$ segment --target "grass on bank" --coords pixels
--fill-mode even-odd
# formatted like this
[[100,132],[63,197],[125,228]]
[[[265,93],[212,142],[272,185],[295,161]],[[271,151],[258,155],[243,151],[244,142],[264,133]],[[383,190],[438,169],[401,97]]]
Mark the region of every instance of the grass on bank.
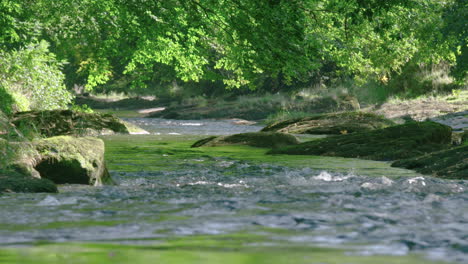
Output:
[[306,117],[320,113],[340,110],[336,100],[341,95],[349,95],[357,97],[363,111],[378,112],[392,118],[399,114],[395,112],[397,109],[406,110],[400,115],[430,111],[432,117],[440,107],[440,113],[454,112],[468,110],[468,87],[459,87],[448,92],[428,93],[410,97],[404,94],[392,93],[387,86],[379,85],[375,86],[369,85],[364,85],[360,87],[349,87],[305,88],[294,93],[258,94],[244,95],[234,98],[210,98],[202,96],[146,100],[142,97],[121,97],[125,99],[118,101],[113,101],[119,96],[110,96],[114,99],[105,102],[101,100],[107,95],[94,95],[80,103],[87,103],[92,106],[95,111],[102,113],[111,113],[123,118],[137,118],[147,116],[137,111],[145,109],[166,107],[166,112],[154,112],[156,117],[159,113],[162,117],[179,119],[222,118],[240,118],[250,120],[259,120],[265,124],[289,119]]

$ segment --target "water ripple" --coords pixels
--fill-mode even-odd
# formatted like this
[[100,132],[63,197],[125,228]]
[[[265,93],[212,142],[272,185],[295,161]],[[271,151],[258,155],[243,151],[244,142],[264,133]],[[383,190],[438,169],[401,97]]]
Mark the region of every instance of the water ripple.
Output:
[[[96,188],[70,185],[62,186],[60,194],[7,194],[0,197],[0,243],[21,243],[41,240],[62,241],[72,241],[159,238],[177,235],[214,234],[247,231],[254,233],[270,234],[272,240],[299,243],[311,243],[329,245],[347,245],[360,248],[363,255],[385,253],[399,255],[412,251],[424,253],[431,257],[454,260],[463,263],[468,262],[468,181],[453,181],[417,176],[411,178],[388,175],[384,177],[373,177],[357,175],[353,172],[341,173],[306,168],[296,169],[270,164],[251,164],[239,161],[224,159],[215,164],[191,163],[184,168],[171,172],[111,172],[120,185]],[[283,230],[280,234],[273,230]]]

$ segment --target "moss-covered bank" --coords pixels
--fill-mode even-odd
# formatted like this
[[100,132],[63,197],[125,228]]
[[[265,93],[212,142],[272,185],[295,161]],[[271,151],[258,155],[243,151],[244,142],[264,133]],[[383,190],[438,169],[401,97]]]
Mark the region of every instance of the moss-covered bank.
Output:
[[295,99],[284,97],[280,95],[259,97],[247,97],[226,101],[219,98],[208,100],[204,99],[197,103],[196,101],[168,107],[165,110],[152,113],[147,117],[152,117],[174,119],[196,119],[219,118],[239,118],[249,120],[262,120],[274,114],[285,111],[296,111],[312,113],[319,113],[339,111],[354,111],[360,109],[359,103],[355,97],[345,94],[337,96],[326,96],[309,99]]
[[293,146],[289,146],[270,151],[270,154],[320,155],[367,159],[376,160],[395,160],[419,156],[442,149],[446,149],[450,147],[452,133],[452,129],[448,126],[432,122],[413,122],[405,124],[367,132],[333,136],[318,140],[303,143]]
[[0,170],[0,193],[5,192],[30,192],[34,193],[39,192],[46,192],[55,193],[58,191],[56,185],[51,181],[47,179],[40,179],[28,176],[15,171],[9,170]]
[[459,179],[468,180],[468,145],[457,147],[428,154],[423,156],[397,161],[392,164],[392,166],[405,168],[417,171],[418,172],[431,175],[442,178]]
[[49,137],[63,135],[86,136],[95,136],[103,134],[113,134],[117,133],[128,134],[129,130],[125,124],[118,118],[112,115],[107,114],[89,113],[85,113],[68,110],[51,110],[47,111],[38,111],[20,112],[13,115],[12,122],[14,124],[18,127],[30,131],[34,131],[45,137]]
[[387,127],[395,125],[394,122],[381,116],[370,113],[360,112],[343,112],[341,113],[321,114],[303,118],[298,118],[282,121],[272,123],[266,126],[262,131],[272,131],[297,134],[344,134],[358,132],[363,132]]

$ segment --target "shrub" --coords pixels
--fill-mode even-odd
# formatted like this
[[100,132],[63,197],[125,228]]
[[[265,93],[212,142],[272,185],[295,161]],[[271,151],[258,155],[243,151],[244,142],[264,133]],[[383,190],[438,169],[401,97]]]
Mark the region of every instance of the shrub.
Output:
[[2,112],[9,115],[10,114],[12,113],[12,106],[14,103],[14,99],[12,96],[0,83],[0,113]]
[[0,51],[0,61],[3,61],[0,65],[0,96],[1,108],[7,113],[13,111],[25,111],[33,109],[42,110],[48,110],[62,108],[66,108],[72,99],[71,93],[67,91],[64,85],[64,76],[60,69],[64,62],[57,61],[54,54],[50,53],[48,48],[49,44],[45,41],[40,42],[27,45],[26,47],[8,52]]

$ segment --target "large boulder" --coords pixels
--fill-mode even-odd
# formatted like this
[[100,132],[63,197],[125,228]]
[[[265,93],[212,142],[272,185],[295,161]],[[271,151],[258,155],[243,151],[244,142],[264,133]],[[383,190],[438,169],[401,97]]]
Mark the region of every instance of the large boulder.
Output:
[[299,143],[296,137],[286,134],[282,133],[270,132],[253,132],[249,133],[244,133],[227,136],[211,137],[200,140],[194,143],[191,147],[212,146],[237,145],[247,145],[257,147],[270,148],[274,148],[291,145],[294,145]]
[[113,183],[106,168],[104,157],[104,144],[102,140],[97,138],[87,137],[76,138],[69,136],[58,136],[50,138],[38,140],[32,142],[10,143],[15,152],[14,157],[8,166],[20,173],[31,177],[48,179],[57,184],[63,184],[67,183],[74,184],[87,184],[97,186],[108,183]]
[[5,192],[57,192],[57,189],[54,183],[49,180],[32,177],[32,175],[28,173],[23,173],[9,169],[8,169],[10,161],[15,158],[16,147],[11,145],[5,140],[0,138],[0,193]]
[[443,178],[458,179],[468,180],[468,145],[466,145],[428,154],[423,156],[397,161],[392,164],[393,167],[401,167],[414,170],[421,173]]
[[95,136],[105,134],[113,134],[118,133],[129,134],[129,131],[126,125],[118,118],[110,114],[88,113],[77,112],[69,110],[48,110],[46,111],[34,111],[14,113],[12,120],[13,124],[25,131],[35,131],[46,137],[50,137],[62,135],[85,136]]
[[263,128],[262,131],[272,131],[285,133],[302,134],[345,134],[357,132],[363,132],[388,127],[396,124],[392,121],[381,116],[370,113],[360,112],[343,112],[339,113],[321,114],[308,117],[291,119],[272,123]]
[[365,132],[332,136],[322,139],[306,142],[293,146],[288,146],[270,151],[270,154],[283,154],[316,155],[333,156],[379,160],[395,160],[419,156],[436,151],[449,148],[451,141],[452,131],[451,127],[433,122],[413,122],[406,124]]
[[42,178],[47,178],[58,184],[67,183],[87,184],[97,186],[111,182],[110,176],[107,170],[104,159],[105,148],[104,143],[101,139],[89,137],[77,138],[66,136],[59,136],[40,140],[34,143],[36,149],[40,155],[40,159],[36,161],[35,168],[40,174]]

